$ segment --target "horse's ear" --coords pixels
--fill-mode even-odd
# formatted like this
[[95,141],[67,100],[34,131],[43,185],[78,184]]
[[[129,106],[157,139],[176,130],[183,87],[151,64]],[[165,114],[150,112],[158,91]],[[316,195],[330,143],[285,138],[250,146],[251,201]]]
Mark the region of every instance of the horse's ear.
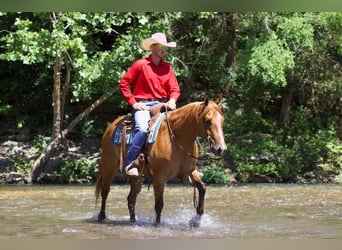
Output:
[[220,104],[222,100],[222,92],[216,100],[215,102],[217,105],[221,105]]
[[208,106],[209,101],[209,97],[206,95],[204,99],[204,105],[205,107]]

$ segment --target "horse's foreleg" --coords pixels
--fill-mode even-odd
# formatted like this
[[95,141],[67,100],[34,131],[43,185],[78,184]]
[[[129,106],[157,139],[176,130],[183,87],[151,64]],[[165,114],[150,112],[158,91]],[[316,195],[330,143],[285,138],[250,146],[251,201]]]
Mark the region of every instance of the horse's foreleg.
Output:
[[200,224],[201,216],[203,215],[204,211],[204,200],[205,196],[206,188],[205,184],[201,179],[198,172],[196,171],[197,170],[193,171],[191,175],[191,179],[193,184],[198,190],[199,194],[198,201],[196,208],[197,216],[190,221],[190,225],[196,227],[198,227]]
[[206,187],[204,183],[202,182],[196,182],[196,186],[199,192],[199,197],[198,204],[196,209],[197,213],[199,216],[203,215],[204,211],[204,200],[206,189]]
[[155,200],[155,206],[156,218],[155,225],[158,226],[156,225],[160,224],[161,217],[161,213],[164,205],[163,195],[164,191],[164,183],[157,183],[155,182],[153,183]]
[[127,198],[128,203],[128,207],[130,216],[130,220],[131,222],[135,222],[136,221],[135,216],[135,210],[136,200],[137,196],[141,190],[142,185],[143,181],[142,178],[138,177],[134,177],[130,176],[130,180],[131,184],[130,192]]

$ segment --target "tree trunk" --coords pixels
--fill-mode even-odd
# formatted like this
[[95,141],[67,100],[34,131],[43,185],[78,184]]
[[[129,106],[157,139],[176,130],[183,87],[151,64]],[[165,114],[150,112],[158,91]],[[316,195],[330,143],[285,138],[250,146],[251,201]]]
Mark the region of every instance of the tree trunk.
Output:
[[60,82],[61,58],[60,56],[57,56],[55,61],[54,70],[54,76],[53,95],[52,93],[53,99],[53,121],[52,140],[53,140],[59,136],[61,129],[61,109],[60,88]]
[[61,135],[59,134],[54,140],[50,142],[50,143],[41,154],[31,167],[31,171],[28,178],[28,182],[36,183],[42,171],[43,165],[44,167],[45,162],[49,160],[56,147],[59,143],[61,139]]
[[[236,66],[237,43],[236,28],[236,23],[237,15],[239,15],[235,12],[229,12],[231,13],[226,13],[223,15],[223,19],[225,30],[225,38],[226,36],[227,45],[226,49],[227,53],[225,61],[225,67],[228,68],[234,69]],[[224,87],[223,85],[222,91],[227,95],[234,90],[234,85],[230,82],[228,82]]]
[[70,80],[71,76],[71,60],[68,53],[66,51],[65,54],[65,63],[66,71],[65,80],[61,93],[61,106],[60,115],[62,120],[64,120],[65,112],[65,105],[67,101],[67,94],[69,93],[71,86]]
[[285,128],[288,127],[290,120],[290,114],[292,101],[293,97],[293,93],[295,85],[295,78],[293,75],[289,75],[287,78],[287,84],[284,89],[284,91],[282,95],[281,112],[280,115],[280,125]]
[[[339,111],[339,115],[338,124],[336,128],[336,138],[341,141],[342,141],[342,108],[340,108]],[[342,98],[339,99],[342,101]]]
[[235,68],[236,66],[236,57],[237,47],[236,28],[236,23],[237,15],[236,11],[231,13],[226,14],[228,15],[224,15],[225,21],[225,25],[227,37],[227,46],[228,44],[227,50],[227,54],[226,59],[225,66],[231,68]]
[[64,137],[81,121],[89,115],[92,111],[103,103],[109,96],[113,94],[117,91],[119,90],[119,86],[117,85],[109,95],[106,95],[102,96],[91,105],[85,110],[81,113],[72,121],[70,123],[58,136],[53,139],[38,158],[33,164],[31,167],[31,172],[29,176],[28,182],[36,183],[42,171],[44,164],[48,161],[63,137]]
[[114,87],[112,92],[108,95],[104,95],[102,96],[98,99],[85,110],[81,113],[72,121],[69,124],[62,132],[62,136],[64,137],[81,121],[89,115],[92,111],[103,103],[109,96],[113,94],[117,91],[119,90],[119,85],[118,85]]

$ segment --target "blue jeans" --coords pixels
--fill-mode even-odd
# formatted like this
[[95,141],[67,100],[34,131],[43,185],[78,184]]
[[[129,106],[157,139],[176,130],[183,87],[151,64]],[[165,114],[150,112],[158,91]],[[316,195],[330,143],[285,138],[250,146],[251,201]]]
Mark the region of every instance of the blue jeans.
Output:
[[140,152],[146,141],[148,129],[148,123],[151,118],[150,113],[150,108],[159,103],[161,102],[157,101],[147,101],[143,103],[146,105],[147,109],[145,110],[133,110],[133,112],[135,123],[135,127],[131,144],[129,147],[126,157],[125,162],[125,166],[131,163],[136,159]]

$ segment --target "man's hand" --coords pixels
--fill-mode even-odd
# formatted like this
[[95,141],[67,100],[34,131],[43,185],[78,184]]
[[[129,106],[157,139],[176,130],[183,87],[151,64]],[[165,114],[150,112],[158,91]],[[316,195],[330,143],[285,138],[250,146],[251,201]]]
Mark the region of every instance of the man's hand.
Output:
[[145,104],[143,103],[137,102],[133,105],[133,109],[138,110],[146,110],[147,108]]
[[172,110],[176,109],[176,101],[175,100],[171,98],[166,104],[168,109]]

